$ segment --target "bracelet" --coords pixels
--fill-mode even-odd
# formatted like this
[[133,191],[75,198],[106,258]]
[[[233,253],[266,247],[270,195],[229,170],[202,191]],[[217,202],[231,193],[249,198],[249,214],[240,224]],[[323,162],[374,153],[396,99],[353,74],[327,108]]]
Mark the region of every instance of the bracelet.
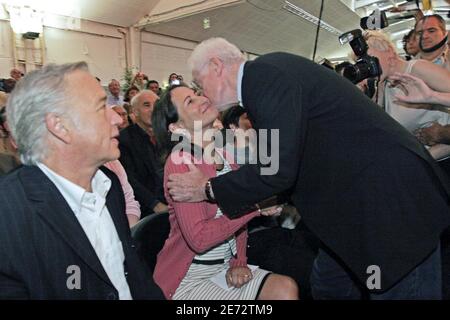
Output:
[[214,203],[216,203],[216,201],[214,197],[212,196],[211,191],[211,180],[208,180],[205,186],[205,193],[207,198],[209,202]]

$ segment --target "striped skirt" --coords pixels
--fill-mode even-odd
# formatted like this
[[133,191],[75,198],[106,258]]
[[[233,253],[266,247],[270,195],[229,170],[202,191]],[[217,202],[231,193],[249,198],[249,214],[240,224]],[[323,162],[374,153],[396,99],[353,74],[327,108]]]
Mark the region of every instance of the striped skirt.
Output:
[[232,288],[227,290],[218,285],[210,279],[219,273],[229,268],[229,263],[227,262],[222,264],[210,265],[198,264],[192,263],[186,275],[177,289],[173,297],[174,300],[255,300],[266,278],[270,273],[269,271],[259,268],[253,271],[253,279],[240,288]]

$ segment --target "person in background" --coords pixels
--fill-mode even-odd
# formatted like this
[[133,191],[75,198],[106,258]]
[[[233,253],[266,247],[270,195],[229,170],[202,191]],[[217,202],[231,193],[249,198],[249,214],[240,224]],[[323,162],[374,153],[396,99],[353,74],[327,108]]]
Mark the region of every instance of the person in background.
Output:
[[[446,92],[440,92],[432,90],[422,79],[413,76],[409,74],[395,73],[390,79],[401,82],[403,89],[403,91],[397,93],[395,97],[398,101],[411,104],[420,104],[424,103],[444,106],[450,109],[450,93]],[[416,137],[423,143],[426,145],[433,146],[440,144],[450,145],[450,124],[443,125],[436,121],[428,123],[431,125],[420,129],[415,132]]]
[[161,89],[158,82],[155,80],[150,80],[148,83],[148,89],[152,91],[159,96],[161,95]]
[[426,60],[443,67],[448,70],[450,70],[450,66],[448,42],[448,33],[446,29],[446,21],[439,14],[434,14],[432,15],[424,16],[416,23],[415,32],[419,42],[420,51],[417,56],[418,59]]
[[124,102],[123,97],[120,93],[121,89],[119,81],[115,79],[112,79],[108,86],[109,92],[107,99],[107,105],[123,105]]
[[153,136],[151,118],[154,105],[159,98],[155,93],[149,90],[143,90],[133,98],[131,102],[136,122],[120,132],[119,142],[119,146],[121,153],[120,160],[127,173],[130,183],[133,188],[136,198],[141,207],[142,217],[155,213],[167,212],[167,208],[163,193],[163,170]]
[[23,166],[0,179],[0,284],[0,299],[122,299],[163,299],[163,294],[153,281],[150,271],[139,257],[132,241],[126,215],[123,191],[116,175],[102,165],[118,158],[120,154],[117,138],[119,134],[118,127],[122,120],[106,103],[107,98],[104,90],[89,72],[85,62],[60,65],[51,64],[31,72],[21,80],[9,98],[7,106],[7,120],[14,140],[17,144]]
[[[442,125],[450,124],[450,115],[446,112],[439,110],[430,109],[429,106],[414,106],[404,105],[396,102],[394,97],[401,91],[389,78],[397,72],[405,72],[419,77],[435,89],[450,92],[450,72],[444,68],[425,60],[417,59],[406,61],[399,57],[392,42],[389,39],[386,34],[378,31],[367,31],[364,35],[368,45],[368,54],[377,58],[381,66],[382,71],[375,100],[382,106],[387,113],[409,131],[413,134],[429,123],[434,121],[438,122]],[[443,161],[450,153],[450,146],[443,144],[439,146],[432,146],[429,150],[430,154],[437,160]]]
[[223,112],[221,119],[224,128],[233,132],[233,141],[227,141],[226,147],[230,148],[237,164],[242,165],[250,163],[256,163],[256,135],[249,135],[246,133],[254,133],[248,129],[252,129],[252,125],[244,108],[238,105]]
[[122,130],[128,127],[129,125],[128,114],[124,106],[119,106],[115,105],[110,107],[122,118],[122,122],[119,126],[119,130]]
[[125,93],[124,98],[124,102],[129,103],[130,103],[131,99],[140,92],[139,88],[133,85],[129,87]]
[[19,69],[15,68],[11,69],[10,73],[10,77],[16,81],[16,82],[20,80],[24,75]]
[[131,83],[131,87],[132,86],[138,87],[139,91],[147,89],[148,83],[148,78],[144,73],[140,72],[138,72],[133,79]]
[[406,59],[407,61],[415,58],[420,51],[419,42],[414,29],[412,29],[404,36],[402,41],[403,43],[403,48],[406,54]]
[[128,180],[125,170],[119,160],[113,160],[105,164],[105,167],[109,169],[116,174],[121,184],[125,199],[125,210],[128,221],[130,228],[134,226],[140,219],[141,215],[140,207],[139,203],[135,199],[134,192]]
[[175,85],[180,84],[179,82],[178,75],[176,73],[172,73],[169,75],[168,82],[169,86],[171,85]]
[[16,146],[12,140],[11,135],[9,129],[7,125],[6,116],[6,107],[1,105],[6,102],[6,96],[4,101],[3,98],[4,93],[0,91],[0,176],[4,175],[8,173],[16,168],[20,166],[20,161],[17,150]]
[[441,105],[450,108],[450,92],[439,92],[432,89],[421,79],[410,74],[402,73],[396,73],[389,78],[400,82],[403,90],[394,96],[398,101],[406,103],[420,104],[424,103]]

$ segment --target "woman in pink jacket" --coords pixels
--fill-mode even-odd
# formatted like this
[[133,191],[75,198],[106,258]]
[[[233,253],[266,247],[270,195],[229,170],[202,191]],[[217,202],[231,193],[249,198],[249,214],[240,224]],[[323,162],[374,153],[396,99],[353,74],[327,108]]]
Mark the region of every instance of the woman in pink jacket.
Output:
[[[246,226],[247,222],[262,213],[255,212],[233,220],[229,219],[223,214],[216,204],[207,202],[187,203],[173,201],[167,190],[167,181],[170,174],[187,172],[194,165],[210,177],[226,173],[237,168],[224,154],[214,148],[210,133],[214,121],[218,116],[218,112],[206,97],[196,95],[194,91],[186,86],[170,86],[155,106],[152,117],[153,129],[162,152],[166,158],[164,182],[165,195],[169,205],[170,234],[158,256],[154,274],[154,278],[168,299],[184,300],[215,299],[227,300],[280,299],[298,299],[298,287],[293,279],[258,268],[250,268],[247,264],[246,250],[247,244],[247,235]],[[179,144],[173,149],[174,143],[170,140],[173,135],[181,136],[184,142],[188,139],[189,143]],[[279,209],[271,209],[266,214],[275,214]],[[181,150],[180,146],[191,148]]]

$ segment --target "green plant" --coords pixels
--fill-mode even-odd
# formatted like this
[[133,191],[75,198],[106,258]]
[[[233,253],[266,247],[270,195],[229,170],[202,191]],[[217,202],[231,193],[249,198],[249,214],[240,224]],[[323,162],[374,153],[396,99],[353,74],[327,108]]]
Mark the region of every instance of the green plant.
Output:
[[122,91],[125,92],[128,90],[131,85],[131,83],[133,79],[133,70],[134,69],[126,67],[124,71],[124,74],[121,80],[122,80],[123,85],[122,86]]

